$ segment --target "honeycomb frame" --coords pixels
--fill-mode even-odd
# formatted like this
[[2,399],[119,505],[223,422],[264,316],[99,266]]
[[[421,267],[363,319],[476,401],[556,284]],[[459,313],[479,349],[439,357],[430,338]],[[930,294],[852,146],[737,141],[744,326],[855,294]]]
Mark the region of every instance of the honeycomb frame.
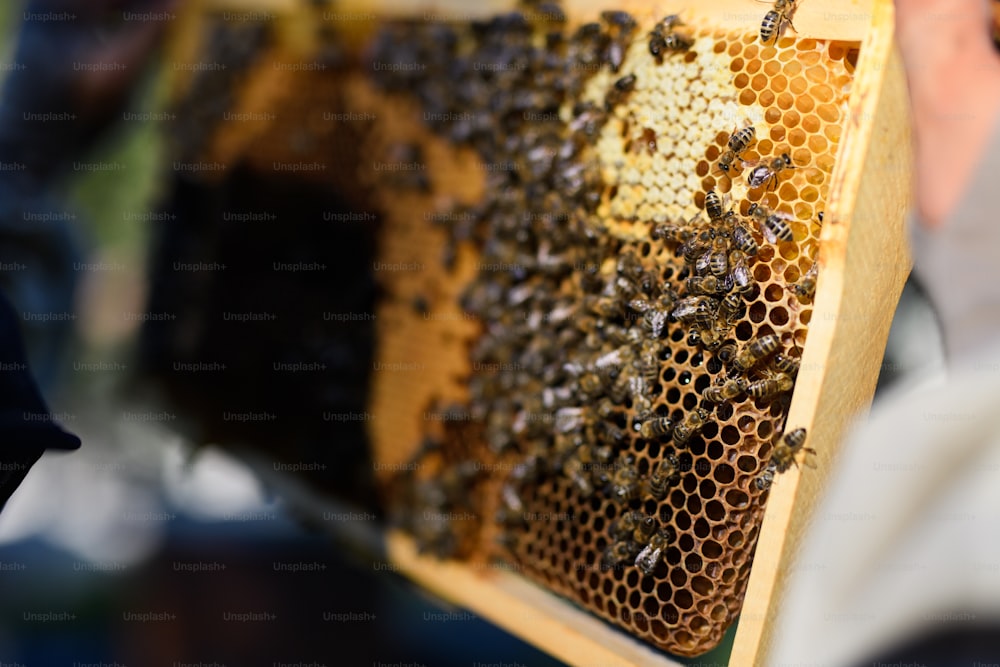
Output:
[[[772,262],[776,259],[786,260],[783,269],[783,275],[787,281],[789,277],[794,277],[795,269],[797,269],[798,274],[801,275],[805,269],[804,263],[811,260],[813,256],[811,252],[799,261],[794,257],[782,257],[780,251],[776,255],[771,257]],[[714,142],[710,144],[704,155],[704,162],[708,164],[712,163],[717,155],[717,151],[721,149],[726,137],[726,132],[719,131],[714,138]],[[379,456],[382,460],[397,463],[406,459],[408,455],[403,455],[396,444],[396,450],[385,449]],[[443,156],[432,156],[427,160],[429,165],[432,160],[439,166],[447,162],[458,160],[460,163],[463,158],[453,154],[449,157]],[[814,229],[804,222],[800,223],[807,229],[804,235],[801,228],[796,230],[797,237],[802,237],[807,234],[813,238],[820,232],[819,228]],[[625,242],[634,242],[634,239],[630,240],[627,238],[630,232],[628,224],[624,224],[614,231],[622,234],[625,238]],[[775,490],[780,491],[782,488],[789,489],[794,485],[794,480],[788,480],[788,484],[783,478],[780,483],[776,483]],[[413,293],[419,290],[411,289],[405,289],[406,296],[398,300],[402,303],[408,304],[412,299]],[[439,249],[436,243],[428,243],[426,250],[426,256],[431,256],[431,253],[437,253]],[[401,246],[407,243],[415,243],[419,246],[420,242],[413,238],[413,236],[404,236],[400,241]],[[451,309],[449,317],[454,320],[461,321],[461,310]],[[435,299],[436,302],[435,307],[432,311],[435,315],[440,315],[440,311],[437,308],[437,303],[443,303],[448,301],[447,297],[439,299]],[[688,210],[691,211],[698,210],[700,201],[694,200]],[[823,184],[823,187],[830,187],[830,174],[828,170],[826,173],[826,179]],[[460,268],[464,265],[468,268],[468,257],[460,258],[459,262]],[[452,393],[456,400],[461,398],[461,392],[456,390]],[[380,438],[376,438],[376,446],[381,442],[385,442],[388,438],[384,436]],[[702,181],[702,186],[710,182],[710,177],[706,175]],[[606,86],[608,82],[607,81],[594,85],[599,89]],[[436,398],[441,398],[442,391],[430,392],[438,397]],[[401,354],[407,354],[408,350],[401,348],[397,348]],[[808,308],[799,309],[799,313],[808,312]],[[453,291],[450,298],[454,299],[457,296]],[[763,317],[768,317],[770,313],[766,310]],[[613,202],[605,202],[606,205],[613,206]],[[722,189],[725,189],[725,184],[720,184]],[[475,190],[475,187],[470,187],[470,192]],[[637,92],[641,92],[642,88],[637,88]],[[469,196],[470,200],[476,198],[473,196]],[[714,144],[715,151],[712,150],[712,144]],[[414,133],[418,130],[411,128]],[[407,445],[410,449],[412,449],[412,445]],[[810,212],[815,213],[815,208]],[[426,567],[432,567],[429,563]],[[429,404],[425,403],[424,408]],[[403,254],[403,249],[399,251]],[[806,349],[802,345],[802,350]],[[466,335],[470,334],[467,330]],[[826,266],[824,266],[824,271],[826,270]],[[465,275],[468,276],[467,270]],[[741,213],[745,213],[744,209]],[[790,274],[788,271],[792,269]],[[460,250],[460,255],[463,255]],[[812,346],[810,350],[814,349]],[[788,261],[790,258],[792,261]],[[799,341],[803,343],[804,341]],[[831,168],[832,171],[832,163]]]

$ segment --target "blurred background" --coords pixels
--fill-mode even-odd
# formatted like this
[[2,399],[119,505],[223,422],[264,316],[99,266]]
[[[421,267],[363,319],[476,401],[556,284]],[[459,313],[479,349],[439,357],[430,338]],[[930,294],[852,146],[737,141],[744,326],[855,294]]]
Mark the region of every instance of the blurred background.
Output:
[[[151,280],[181,231],[185,204],[208,196],[167,168],[177,125],[168,119],[166,72],[171,68],[158,50],[150,63],[138,58],[130,96],[109,103],[116,111],[83,141],[66,141],[65,174],[44,178],[33,204],[1,202],[8,218],[35,209],[56,223],[42,242],[24,243],[10,227],[0,228],[3,285],[20,312],[70,313],[72,318],[23,319],[32,367],[56,420],[81,437],[85,446],[69,455],[47,454],[31,472],[0,516],[0,664],[41,666],[89,664],[156,665],[378,665],[561,664],[468,613],[426,596],[396,573],[383,556],[379,536],[382,518],[363,481],[347,480],[327,443],[331,437],[355,464],[364,457],[361,425],[318,425],[307,434],[311,444],[284,463],[259,454],[259,448],[242,448],[239,432],[194,423],[189,414],[207,401],[217,409],[219,392],[234,391],[266,410],[277,401],[272,388],[205,379],[205,392],[190,392],[190,384],[147,383],[143,374],[160,374],[180,357],[163,354],[187,323],[159,328],[137,315],[198,297],[202,287]],[[880,393],[904,376],[932,383],[941,371],[940,342],[933,317],[917,285],[905,290],[882,367]],[[19,2],[0,5],[0,65],[5,78],[24,73],[15,48],[19,30],[41,29],[46,59],[66,58],[49,38],[81,22],[46,19],[31,11],[81,11],[69,0],[28,7]],[[72,259],[73,273],[31,272],[16,257],[28,251]],[[312,411],[364,409],[363,392],[329,397]],[[268,198],[260,184],[236,175],[229,186],[231,199]],[[349,486],[344,505],[315,493],[317,481]],[[239,300],[245,281],[232,269],[218,298]],[[224,363],[231,352],[206,347],[184,363]],[[688,664],[725,665],[733,632],[719,649]],[[99,23],[100,45],[140,28],[133,24],[115,29]],[[274,252],[274,239],[249,239],[241,253]],[[315,239],[307,225],[286,235],[352,247],[352,239]],[[283,186],[274,189],[277,208],[297,199]],[[32,72],[31,91],[61,83]],[[13,178],[2,192],[21,197],[23,185]],[[105,3],[104,14],[128,12],[121,3]],[[333,349],[329,363],[336,369],[345,352]],[[316,213],[296,209],[287,216],[305,219]],[[240,343],[252,352],[258,345],[252,336]],[[142,11],[174,11],[144,3]],[[5,88],[8,104],[18,89]],[[314,284],[318,296],[331,286]],[[71,294],[66,310],[57,304]],[[243,363],[234,351],[230,364]]]

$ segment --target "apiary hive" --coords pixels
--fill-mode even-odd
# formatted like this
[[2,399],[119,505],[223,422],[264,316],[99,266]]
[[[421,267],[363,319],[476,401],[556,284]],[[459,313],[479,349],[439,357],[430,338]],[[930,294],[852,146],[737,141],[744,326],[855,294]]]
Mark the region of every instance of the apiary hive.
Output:
[[[443,12],[412,16],[320,6],[274,26],[242,68],[243,84],[219,104],[262,121],[248,128],[224,126],[192,147],[200,159],[243,163],[262,173],[281,164],[303,164],[301,178],[352,192],[351,205],[379,224],[379,250],[373,269],[381,288],[369,428],[377,476],[393,520],[411,538],[394,538],[395,556],[430,584],[436,557],[509,568],[655,647],[686,657],[710,650],[743,609],[737,654],[755,663],[777,585],[774,570],[795,543],[774,533],[804,514],[819,482],[800,486],[794,468],[769,480],[786,432],[806,427],[821,472],[851,409],[870,398],[894,300],[908,267],[898,238],[907,174],[895,173],[879,198],[862,196],[875,185],[860,170],[875,159],[867,137],[884,116],[881,73],[891,54],[891,33],[853,33],[842,25],[813,28],[805,9],[793,16],[797,26],[764,45],[759,28],[767,8],[724,13],[673,6],[582,8],[532,2],[478,18]],[[906,126],[880,137],[905,158]],[[651,48],[651,32],[678,36],[683,48]],[[853,256],[857,277],[847,280],[848,243],[876,245]],[[872,24],[891,25],[891,7],[876,2]],[[753,127],[753,138],[727,156],[732,136]],[[708,396],[738,378],[744,384],[722,401]],[[872,285],[860,301],[847,297],[850,282]],[[743,601],[760,570],[752,615]],[[680,11],[680,23],[655,28],[669,11]],[[876,255],[895,258],[872,279]],[[745,355],[763,340],[771,344],[752,360]],[[801,363],[794,403],[790,385]],[[879,65],[865,75],[865,57]],[[818,275],[815,296],[805,285]]]

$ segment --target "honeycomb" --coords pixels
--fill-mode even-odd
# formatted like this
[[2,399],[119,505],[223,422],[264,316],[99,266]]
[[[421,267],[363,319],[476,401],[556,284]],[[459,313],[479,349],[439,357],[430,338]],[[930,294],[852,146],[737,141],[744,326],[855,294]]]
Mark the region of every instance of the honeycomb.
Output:
[[[421,550],[442,557],[499,561],[658,648],[689,657],[711,650],[740,611],[772,476],[786,465],[785,423],[792,389],[780,383],[763,398],[750,398],[745,387],[718,403],[705,396],[737,378],[760,387],[794,366],[806,342],[822,215],[846,112],[859,45],[786,35],[765,46],[755,24],[733,33],[682,15],[683,24],[657,29],[661,16],[606,13],[574,24],[552,3],[531,4],[484,21],[388,19],[350,29],[371,35],[365,46],[328,71],[307,73],[275,95],[281,121],[257,134],[249,161],[265,171],[273,155],[289,155],[288,134],[293,127],[298,157],[339,151],[347,138],[362,158],[351,173],[342,164],[326,179],[348,192],[355,183],[378,213],[381,264],[399,268],[377,273],[383,296],[376,320],[378,356],[388,367],[373,377],[371,436],[381,483],[395,522],[413,533]],[[688,279],[712,277],[723,283],[708,321],[679,311],[695,289]],[[743,257],[750,279],[742,293],[732,285],[736,226],[748,231],[757,252]],[[779,348],[741,372],[731,357],[762,340],[777,340]],[[753,126],[755,139],[721,172],[731,135]],[[688,48],[650,53],[650,33],[677,34]],[[710,219],[706,197],[714,190],[732,216]],[[361,124],[325,123],[320,112],[361,117]],[[728,322],[717,313],[724,296],[737,295]],[[765,229],[786,226],[790,240],[773,240]],[[713,264],[712,250],[726,252],[725,269]],[[761,210],[779,221],[758,224]],[[298,59],[278,49],[270,58]]]
[[[858,51],[855,45],[783,36],[776,45],[762,45],[756,28],[733,34],[696,24],[679,28],[694,42],[689,50],[653,58],[646,37],[654,21],[639,25],[623,46],[620,65],[595,68],[568,43],[554,37],[550,24],[529,30],[512,15],[471,28],[472,38],[459,27],[392,26],[382,35],[389,46],[376,57],[426,63],[429,74],[383,80],[387,90],[413,89],[433,116],[499,114],[494,136],[482,137],[457,123],[443,132],[475,146],[484,159],[512,168],[488,173],[487,202],[473,209],[482,246],[481,273],[465,293],[464,308],[484,323],[485,333],[474,346],[468,419],[481,427],[483,442],[470,448],[468,424],[461,437],[442,435],[432,449],[450,453],[449,479],[405,496],[414,516],[469,516],[468,488],[485,488],[480,534],[463,525],[450,534],[441,522],[416,521],[412,527],[424,549],[446,556],[468,555],[469,543],[515,564],[522,573],[657,646],[679,655],[697,655],[712,648],[739,613],[768,492],[762,476],[784,430],[790,391],[763,400],[741,396],[714,406],[705,401],[704,391],[731,374],[716,355],[681,322],[667,321],[644,402],[615,379],[587,392],[581,378],[604,358],[624,377],[639,363],[647,333],[639,313],[630,311],[614,286],[627,272],[621,258],[635,260],[637,275],[660,281],[682,297],[696,268],[682,258],[678,243],[656,237],[655,228],[702,216],[695,229],[711,228],[704,209],[706,193],[715,190],[746,224],[760,250],[747,263],[754,280],[739,321],[724,336],[741,348],[771,333],[779,337],[784,356],[799,356],[812,310],[808,296],[794,293],[816,258],[820,223]],[[700,407],[712,411],[706,425],[682,446],[669,437],[642,437],[642,423],[656,415],[680,423]],[[620,535],[637,511],[667,542],[648,573],[632,563],[641,548]],[[731,133],[749,124],[756,129],[756,142],[739,157],[748,164],[731,177],[716,170]],[[769,243],[750,214],[753,204],[787,214],[792,240]],[[444,100],[443,91],[477,90],[477,83],[511,95],[506,107],[493,96],[477,110],[475,99]],[[762,186],[749,187],[749,173],[786,152],[793,166]],[[658,502],[646,488],[662,460],[676,460],[678,475]],[[464,59],[513,64],[491,79],[455,70]],[[587,75],[575,77],[544,61],[555,52],[574,60]],[[573,144],[573,129],[593,120],[592,136]],[[749,372],[748,381],[771,377],[767,361]],[[627,555],[614,565],[613,545],[622,542]],[[607,42],[618,39],[613,23],[603,22]],[[511,122],[511,108],[534,122]],[[444,81],[434,81],[439,68],[449,72]],[[489,471],[485,483],[474,472]]]

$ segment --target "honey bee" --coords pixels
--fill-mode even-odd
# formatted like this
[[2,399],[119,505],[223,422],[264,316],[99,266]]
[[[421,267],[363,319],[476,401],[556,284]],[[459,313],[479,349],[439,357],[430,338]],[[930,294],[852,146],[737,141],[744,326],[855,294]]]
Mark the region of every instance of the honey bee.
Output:
[[796,377],[800,367],[801,359],[782,352],[776,355],[773,362],[774,368],[780,372],[784,373],[793,378]]
[[781,444],[776,445],[772,453],[769,465],[774,467],[775,471],[779,473],[785,472],[793,465],[798,465],[796,458],[800,451],[809,454],[815,454],[815,450],[803,446],[807,436],[806,429],[801,427],[784,434]]
[[728,327],[721,326],[721,323],[717,320],[713,325],[706,328],[698,329],[698,340],[691,345],[699,344],[708,350],[716,350],[721,346],[725,337],[728,333]]
[[684,420],[675,426],[672,437],[675,444],[680,446],[686,444],[692,436],[700,432],[706,423],[709,415],[707,411],[701,408],[697,408],[687,413]]
[[566,460],[563,466],[563,472],[570,480],[584,498],[590,497],[594,492],[594,487],[589,473],[583,460],[577,456],[572,456]]
[[673,430],[674,425],[672,420],[668,417],[655,417],[643,422],[640,430],[640,434],[643,438],[650,439],[661,437],[669,437]]
[[625,49],[636,26],[634,18],[625,11],[603,11],[600,18],[607,23],[612,30],[612,34],[608,40],[604,49],[603,60],[609,64],[612,72],[617,73],[624,59]]
[[719,277],[725,276],[728,272],[729,267],[727,253],[724,249],[719,251],[713,251],[708,258],[708,269],[714,276]]
[[694,42],[691,39],[676,32],[671,32],[664,37],[663,49],[667,51],[687,51],[692,47]]
[[733,289],[738,293],[745,294],[753,288],[753,278],[750,272],[746,259],[746,255],[740,249],[732,249],[729,255],[729,262],[731,269],[730,274],[733,284]]
[[650,476],[647,482],[646,488],[648,496],[658,501],[664,498],[669,487],[677,483],[680,480],[679,461],[674,454],[668,453],[658,464]]
[[769,465],[768,464],[754,480],[755,487],[759,490],[764,491],[770,488],[773,482],[775,471],[773,466]]
[[695,234],[691,225],[684,222],[662,222],[654,225],[650,233],[650,237],[655,240],[660,240],[677,243],[685,243],[691,239]]
[[736,398],[742,394],[747,392],[748,383],[744,378],[738,377],[725,380],[726,381],[718,380],[716,384],[705,389],[703,393],[703,398],[708,401],[714,403],[719,403]]
[[515,444],[511,434],[511,430],[512,424],[510,414],[505,410],[495,410],[488,416],[486,427],[486,436],[487,444],[493,452],[500,454],[514,447]]
[[618,104],[624,100],[626,96],[634,90],[637,77],[633,74],[628,74],[616,80],[611,89],[609,89],[605,96],[605,110],[609,112]]
[[644,574],[649,575],[653,574],[657,566],[664,557],[667,549],[674,538],[672,530],[668,529],[657,531],[650,539],[648,543],[637,555],[634,562],[635,566],[641,570]]
[[[566,23],[566,16],[559,4],[554,2],[540,2],[537,7],[537,12],[542,18],[548,22],[562,25]],[[523,3],[527,5],[528,3]]]
[[795,168],[788,153],[784,153],[780,156],[769,160],[764,160],[748,163],[744,162],[744,167],[752,167],[747,180],[748,184],[751,188],[755,188],[767,183],[769,191],[775,188],[778,182],[778,175],[781,171]]
[[633,362],[639,374],[645,381],[648,385],[652,385],[658,380],[660,369],[659,357],[658,359],[660,346],[658,342],[652,339],[646,339],[641,345],[639,353]]
[[650,54],[654,56],[658,63],[662,62],[662,55],[666,48],[666,42],[664,36],[661,32],[655,30],[649,33],[648,47]]
[[[662,285],[662,279],[656,270],[645,270],[641,276],[638,282],[640,288],[646,295],[653,295]],[[664,303],[671,300],[669,293],[662,293],[657,301]]]
[[733,359],[731,364],[734,370],[740,374],[744,374],[751,368],[779,350],[781,346],[779,337],[774,334],[769,334],[749,342]]
[[772,244],[781,241],[791,241],[793,237],[792,231],[787,221],[793,219],[790,214],[782,212],[773,213],[764,206],[754,203],[749,207],[748,214],[757,221],[765,237]]
[[728,175],[734,164],[738,156],[748,149],[755,139],[755,127],[752,125],[748,125],[740,130],[735,130],[730,136],[727,143],[727,150],[723,152],[718,161],[718,168]]
[[728,273],[729,267],[727,252],[728,248],[728,243],[725,237],[718,237],[713,244],[713,249],[709,256],[708,263],[708,269],[715,277],[722,277]]
[[[509,527],[518,527],[526,525],[523,505],[518,497],[514,507],[509,502],[508,494],[502,494],[503,502],[494,515],[497,523]],[[505,492],[509,488],[505,486],[504,488]]]
[[632,560],[636,554],[634,545],[631,542],[622,541],[611,544],[605,551],[603,558],[604,563],[610,567],[614,567]]
[[[607,388],[607,394],[615,403],[620,404],[626,400],[629,390],[629,379],[626,373],[618,372],[611,384]],[[600,422],[603,424],[608,424],[608,422]]]
[[578,379],[578,391],[585,396],[592,397],[596,396],[604,390],[604,383],[599,374],[592,372],[587,372]]
[[655,306],[655,302],[651,300],[645,295],[633,296],[640,293],[640,289],[638,285],[632,282],[633,290],[630,294],[633,298],[627,300],[627,305],[629,309],[637,313],[642,314]]
[[683,24],[677,15],[670,15],[661,20],[649,34],[649,51],[656,59],[658,63],[662,63],[663,52],[674,51],[685,51],[691,48],[694,41],[671,30],[676,26]]
[[616,463],[615,468],[610,478],[611,494],[613,497],[625,502],[635,499],[638,495],[639,491],[639,476],[634,464],[634,459],[631,457],[625,457],[620,463]]
[[557,472],[561,471],[564,464],[584,443],[583,436],[579,433],[573,433],[567,434],[557,433],[554,438],[551,451],[546,461],[548,469],[552,472]]
[[715,235],[714,230],[705,230],[699,234],[695,235],[678,247],[678,251],[683,257],[686,263],[691,264],[695,263],[700,257],[711,250]]
[[743,128],[732,133],[727,144],[728,149],[737,154],[744,152],[752,143],[755,138],[755,127],[752,125],[748,125]]
[[645,312],[643,318],[643,323],[646,328],[654,339],[660,338],[667,323],[669,312],[665,310],[661,310],[656,307]]
[[792,390],[794,383],[791,377],[785,373],[778,372],[769,377],[750,383],[746,389],[746,393],[754,399],[763,400],[769,399],[782,393]]
[[617,272],[621,275],[634,280],[641,276],[643,269],[641,261],[634,251],[629,250],[622,253],[619,257],[616,267]]
[[713,298],[705,296],[689,296],[680,300],[672,313],[673,317],[677,320],[683,322],[696,322],[709,323],[713,321],[718,311],[718,301]]
[[646,378],[641,374],[637,373],[628,377],[629,391],[634,407],[638,400],[639,401],[644,399],[647,388]]
[[610,25],[626,31],[634,29],[636,24],[634,18],[627,12],[619,10],[606,10],[601,12],[600,17],[603,21]]
[[788,26],[795,30],[794,26],[792,23],[792,17],[797,7],[798,0],[775,0],[773,9],[767,12],[761,24],[760,31],[761,43],[766,44],[773,39],[776,42],[783,32],[785,27]]
[[600,317],[607,318],[614,318],[621,314],[621,305],[619,301],[612,297],[587,295],[589,296],[584,297],[584,302],[589,311]]
[[578,144],[582,145],[593,141],[597,136],[607,117],[606,112],[594,103],[589,101],[576,104],[573,108],[573,120],[569,123],[569,128]]
[[642,514],[638,512],[626,512],[611,526],[611,536],[619,540],[628,539],[639,525],[642,518]]
[[726,295],[720,302],[719,309],[719,316],[725,321],[727,325],[731,326],[741,319],[744,312],[743,300],[738,293],[734,292]]
[[751,233],[744,225],[736,224],[731,233],[734,246],[748,256],[756,256],[758,249],[758,245]]
[[600,354],[593,359],[593,368],[600,370],[605,370],[617,367],[620,368],[631,360],[633,351],[625,346]]
[[812,300],[815,294],[818,271],[818,263],[814,261],[807,272],[790,288],[796,296],[802,302],[807,302]]
[[594,429],[595,433],[603,442],[609,442],[615,444],[620,444],[624,442],[626,438],[626,434],[622,429],[612,422],[608,421],[598,421]]
[[674,27],[684,25],[679,15],[675,14],[666,16],[660,20],[654,28],[654,30],[665,33],[673,29]]
[[710,247],[704,250],[695,260],[694,265],[695,273],[698,275],[703,275],[708,273],[713,253],[713,251]]
[[652,413],[652,403],[647,396],[639,396],[633,398],[633,408],[641,425]]
[[720,346],[716,353],[716,358],[725,365],[727,366],[737,357],[737,346],[735,342],[730,341]]
[[710,221],[716,223],[729,221],[734,217],[734,213],[730,210],[726,211],[726,204],[729,197],[728,195],[724,198],[718,194],[716,190],[711,190],[706,193],[705,200],[705,210],[709,217]]
[[714,275],[706,276],[694,276],[688,279],[686,284],[689,293],[696,295],[713,296],[724,291],[724,282]]
[[634,530],[632,536],[633,543],[644,543],[652,536],[656,529],[657,524],[655,518],[652,516],[646,516],[640,520],[639,524]]
[[556,411],[554,419],[554,428],[557,433],[567,433],[578,430],[585,424],[587,417],[587,413],[586,408],[578,407],[562,407]]
[[705,210],[711,220],[715,220],[719,219],[723,216],[724,212],[722,199],[714,189],[708,191],[705,196]]
[[603,485],[608,484],[607,472],[605,471],[609,468],[614,456],[614,450],[610,445],[606,445],[593,446],[590,456],[592,460],[592,474],[595,480]]
[[[601,399],[597,402],[595,412],[597,416],[604,420],[611,419],[618,410],[618,409],[611,400],[605,397]],[[556,416],[557,424],[558,422],[558,411]],[[566,409],[574,409],[572,408],[563,408]]]

